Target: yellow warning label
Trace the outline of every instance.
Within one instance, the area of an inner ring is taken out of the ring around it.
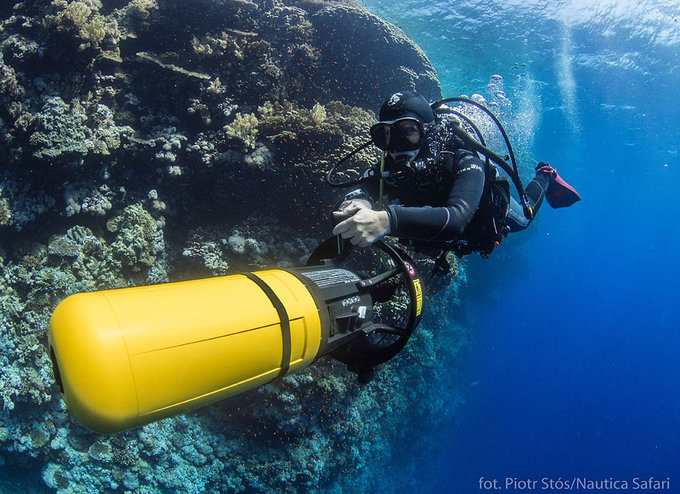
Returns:
[[[421,284],[419,279],[414,279],[413,284],[415,289],[416,297],[416,316],[420,316],[422,310],[422,306],[423,300]]]

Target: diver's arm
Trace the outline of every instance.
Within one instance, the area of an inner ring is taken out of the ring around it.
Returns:
[[[484,189],[484,170],[482,162],[472,152],[460,150],[447,156],[449,169],[453,175],[453,183],[448,195],[447,205],[443,207],[428,207],[388,206],[387,211],[390,217],[390,235],[414,239],[436,241],[452,241],[460,237],[477,210]]]

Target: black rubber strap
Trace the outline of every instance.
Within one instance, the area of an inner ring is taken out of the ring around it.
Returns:
[[[277,312],[280,320],[283,347],[282,352],[281,369],[278,377],[284,377],[289,370],[291,354],[291,333],[289,317],[283,304],[279,298],[271,288],[259,277],[252,273],[241,273],[260,287],[270,300]]]

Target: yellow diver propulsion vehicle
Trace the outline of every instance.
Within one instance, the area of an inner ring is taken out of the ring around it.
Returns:
[[[363,253],[380,260],[377,274],[358,273],[345,267],[351,248],[335,236],[323,243],[312,253],[305,267],[260,271],[192,281],[74,294],[57,305],[50,322],[49,347],[55,379],[66,405],[79,423],[94,431],[104,433],[117,432],[197,408],[275,380],[306,367],[326,354],[345,364],[364,383],[371,380],[374,368],[399,354],[420,320],[423,300],[421,282],[412,261],[401,249],[382,242],[376,244],[380,250]]]

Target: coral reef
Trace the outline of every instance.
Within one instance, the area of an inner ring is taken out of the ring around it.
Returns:
[[[387,465],[413,414],[427,428],[457,400],[428,400],[430,392],[446,397],[450,379],[442,374],[442,362],[456,357],[466,341],[465,329],[444,327],[456,303],[456,277],[437,280],[441,303],[428,309],[423,326],[400,357],[382,367],[375,382],[361,388],[342,366],[325,359],[301,373],[199,411],[108,437],[94,434],[73,423],[54,385],[46,339],[49,316],[59,302],[72,293],[217,275],[272,266],[299,265],[331,228],[329,213],[338,196],[322,181],[330,164],[364,141],[381,100],[396,89],[414,88],[431,98],[441,96],[435,72],[423,53],[399,29],[375,17],[351,1],[273,0],[34,0],[0,6],[0,367],[0,461],[56,492],[246,492],[297,491],[350,492],[385,488],[386,482],[368,462]]]

